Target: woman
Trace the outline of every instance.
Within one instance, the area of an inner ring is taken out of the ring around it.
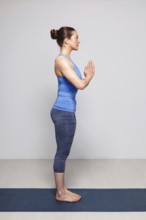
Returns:
[[[51,117],[54,123],[55,127],[55,131],[57,147],[56,155],[55,155],[53,168],[54,170],[54,175],[56,186],[57,191],[56,192],[56,200],[61,201],[76,202],[80,200],[81,196],[68,190],[65,185],[64,177],[65,167],[65,162],[69,154],[70,150],[73,140],[75,132],[76,126],[76,118],[75,114],[76,108],[76,102],[75,97],[78,89],[82,90],[89,84],[91,80],[94,75],[94,64],[90,60],[84,70],[84,78],[82,78],[81,74],[77,66],[72,60],[70,56],[72,50],[78,50],[79,43],[80,43],[77,31],[73,28],[69,27],[62,27],[58,30],[51,29],[50,33],[52,38],[56,40],[60,48],[60,54],[56,57],[55,62],[55,73],[57,77],[58,81],[58,93],[57,98],[51,110]]]

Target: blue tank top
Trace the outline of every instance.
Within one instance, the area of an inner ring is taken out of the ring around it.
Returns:
[[[76,111],[76,94],[78,90],[76,87],[63,76],[57,76],[58,82],[58,92],[56,100],[53,106],[53,108],[65,111],[74,112]],[[58,56],[63,56],[67,59],[73,64],[73,68],[76,73],[81,80],[82,78],[80,71],[74,62],[68,57],[63,54],[59,54]]]

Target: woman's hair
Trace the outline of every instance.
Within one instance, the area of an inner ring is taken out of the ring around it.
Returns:
[[[58,30],[53,29],[50,31],[51,37],[52,39],[56,39],[59,46],[62,47],[64,39],[66,38],[70,39],[73,33],[74,30],[75,32],[75,29],[71,27],[63,26],[65,27],[62,27]]]

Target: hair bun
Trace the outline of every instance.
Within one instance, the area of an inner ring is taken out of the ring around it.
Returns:
[[[58,37],[58,30],[53,29],[50,31],[51,35],[52,40],[53,39],[57,39]]]

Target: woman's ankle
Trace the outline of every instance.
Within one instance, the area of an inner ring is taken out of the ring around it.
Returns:
[[[59,196],[66,194],[66,188],[59,188],[61,189],[57,189],[57,191],[56,191]]]

